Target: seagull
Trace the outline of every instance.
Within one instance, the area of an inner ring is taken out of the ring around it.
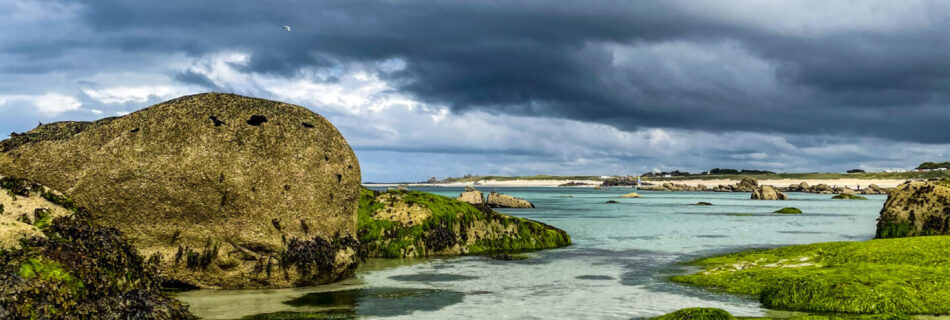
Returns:
[[[291,32],[291,27],[288,25],[284,25],[283,28],[285,30],[288,32]]]

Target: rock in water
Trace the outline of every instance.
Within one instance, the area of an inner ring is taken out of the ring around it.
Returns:
[[[935,235],[950,235],[950,185],[947,181],[933,182],[914,181],[901,184],[890,193],[880,213],[877,225],[876,238],[890,238]]]
[[[619,196],[622,198],[640,198],[640,196],[639,194],[635,192],[633,192]]]
[[[486,205],[492,208],[535,208],[534,204],[526,200],[503,194],[492,191],[487,197],[486,201]]]
[[[751,195],[751,199],[756,200],[788,200],[787,195],[775,189],[774,187],[766,185],[765,185],[753,190]]]
[[[493,253],[565,247],[571,243],[569,235],[560,229],[538,222],[497,213],[484,205],[476,206],[457,200],[429,193],[414,191],[392,191],[381,193],[363,188],[361,195],[359,217],[359,238],[362,246],[361,255],[366,257],[397,258]]]
[[[484,204],[484,197],[482,193],[478,190],[471,186],[465,186],[465,192],[461,193],[456,199],[460,201],[468,203],[474,205],[480,205]]]
[[[95,222],[120,229],[144,256],[159,255],[163,274],[175,282],[202,287],[238,288],[243,287],[282,287],[330,282],[352,274],[357,264],[356,223],[359,191],[360,171],[355,155],[339,132],[324,118],[304,108],[288,104],[230,94],[210,93],[181,97],[120,117],[82,125],[49,124],[26,133],[27,140],[5,141],[0,158],[0,174],[31,178],[71,196],[79,206],[90,208]],[[61,133],[57,126],[70,129]]]

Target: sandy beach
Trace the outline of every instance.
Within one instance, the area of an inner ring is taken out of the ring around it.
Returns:
[[[408,184],[408,186],[453,187],[475,186],[480,187],[556,187],[569,182],[585,183],[589,185],[574,186],[591,188],[602,183],[600,181],[586,180],[480,180],[477,185],[471,182],[465,182],[428,184],[424,183],[416,184]],[[855,189],[862,188],[874,183],[880,187],[892,188],[908,180],[902,179],[772,179],[759,181],[759,185],[769,185],[779,187],[785,187],[792,184],[798,184],[804,181],[810,185],[825,184],[834,187],[847,187]],[[724,179],[702,180],[644,180],[644,182],[659,184],[670,182],[692,186],[701,185],[712,187],[719,185],[727,185],[739,183],[740,179]],[[366,186],[381,187],[394,187],[398,184],[365,184]]]

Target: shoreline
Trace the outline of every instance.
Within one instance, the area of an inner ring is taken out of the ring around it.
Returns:
[[[589,183],[589,185],[571,186],[562,188],[591,188],[602,183],[602,181],[590,180],[480,180],[477,185],[473,182],[434,183],[436,184],[422,183],[405,184],[410,187],[464,187],[468,186],[485,187],[557,187],[568,182]],[[834,187],[847,187],[855,189],[859,186],[863,188],[872,183],[884,188],[893,188],[907,181],[920,179],[861,179],[849,178],[847,179],[775,179],[759,180],[758,185],[769,185],[777,187],[786,187],[790,185],[805,182],[811,185],[824,184]],[[659,184],[669,182],[677,184],[693,186],[702,185],[713,187],[720,185],[734,185],[740,181],[741,177],[736,179],[686,180],[643,180],[644,183]],[[367,183],[363,186],[372,187],[396,187],[401,184],[393,183]],[[628,186],[618,186],[623,189]]]

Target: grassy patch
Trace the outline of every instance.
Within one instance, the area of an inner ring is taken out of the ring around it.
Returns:
[[[774,213],[785,214],[802,214],[802,212],[800,209],[792,207],[787,207],[774,211]]]
[[[792,246],[769,250],[756,250],[699,260],[693,263],[704,267],[704,272],[672,277],[673,281],[694,285],[717,288],[729,293],[758,296],[762,304],[768,308],[800,311],[866,314],[950,314],[950,236],[934,236],[875,240],[861,242],[839,242]]]
[[[842,193],[834,196],[830,199],[843,200],[866,200],[868,199],[864,197],[851,194]]]
[[[695,307],[693,308],[686,308],[658,317],[652,319],[657,320],[724,320],[737,319],[725,310],[716,308],[709,308]]]

